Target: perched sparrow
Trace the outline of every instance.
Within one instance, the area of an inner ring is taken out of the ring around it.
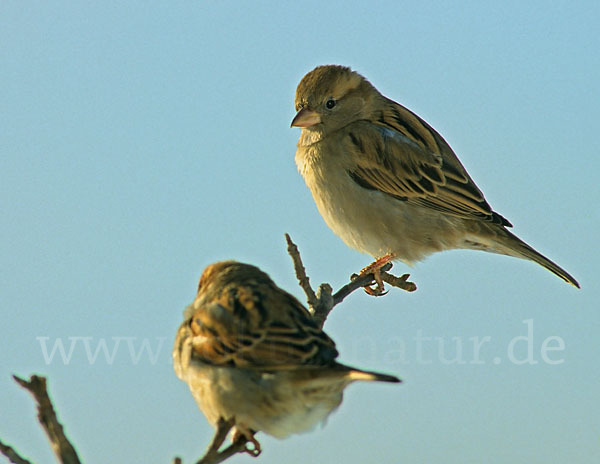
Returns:
[[[329,65],[317,67],[306,75],[298,85],[295,98],[296,115],[290,125],[302,128],[295,159],[299,170],[312,193],[317,206],[326,223],[348,246],[378,258],[367,270],[376,270],[388,261],[398,259],[410,264],[436,252],[451,249],[475,249],[531,260],[543,266],[567,282],[579,288],[578,282],[568,273],[507,230],[512,224],[499,214],[493,211],[448,144],[431,126],[409,110],[384,96],[362,76],[347,67]]]
[[[269,276],[254,266],[233,261],[222,261],[208,266],[201,276],[196,299],[185,311],[185,320],[178,330],[173,351],[174,369],[178,377],[187,383],[198,405],[210,423],[216,427],[220,420],[234,421],[233,438],[246,437],[260,452],[260,446],[254,438],[256,432],[261,431],[278,438],[307,431],[326,419],[341,403],[344,388],[356,380],[395,382],[401,382],[397,377],[357,369],[337,363],[335,359],[338,355],[335,344],[313,321],[310,314],[295,297],[276,286]]]

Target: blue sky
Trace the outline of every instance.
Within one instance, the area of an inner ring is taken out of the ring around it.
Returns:
[[[357,291],[332,313],[325,330],[337,341],[343,363],[399,374],[404,385],[355,385],[348,389],[344,403],[323,428],[281,442],[259,434],[264,450],[257,463],[303,462],[585,463],[600,459],[598,304],[599,154],[600,40],[597,32],[600,10],[597,2],[277,2],[2,2],[0,6],[0,202],[3,220],[0,230],[0,312],[5,328],[0,347],[0,437],[34,460],[49,462],[52,454],[37,423],[30,397],[13,383],[9,374],[46,374],[57,409],[83,459],[93,462],[169,462],[176,453],[189,462],[201,455],[213,433],[183,383],[175,377],[170,362],[172,339],[205,265],[230,257],[261,266],[281,286],[303,299],[285,249],[284,232],[288,232],[301,249],[312,283],[330,282],[336,289],[371,259],[346,247],[323,223],[293,161],[299,130],[290,128],[295,87],[303,75],[320,63],[347,64],[366,76],[380,91],[421,115],[446,138],[496,211],[511,220],[518,235],[571,272],[583,285],[579,292],[532,262],[470,251],[455,251],[433,256],[409,270],[397,263],[397,273],[410,272],[420,289],[412,295],[397,290],[378,300]],[[249,462],[251,458],[239,455],[228,462]],[[65,358],[51,348],[65,347]]]

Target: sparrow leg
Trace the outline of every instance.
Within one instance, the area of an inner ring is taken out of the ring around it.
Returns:
[[[388,291],[384,291],[384,285],[381,276],[381,268],[391,261],[395,258],[395,254],[389,253],[384,256],[377,259],[372,263],[361,270],[360,275],[372,274],[375,281],[376,286],[365,286],[364,289],[366,293],[372,296],[381,296],[385,295]]]

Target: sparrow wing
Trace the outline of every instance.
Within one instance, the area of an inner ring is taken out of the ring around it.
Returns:
[[[484,220],[510,227],[512,225],[504,218],[493,211],[450,147],[440,135],[424,121],[406,108],[388,99],[384,110],[375,115],[373,121],[360,121],[348,126],[345,139],[348,149],[357,150],[360,154],[356,168],[348,172],[353,180],[365,188],[377,190],[401,200],[463,218]]]
[[[280,289],[274,283],[254,282],[246,282],[242,285],[238,284],[225,286],[213,300],[194,305],[189,322],[192,335],[193,357],[203,362],[215,365],[247,368],[288,369],[300,366],[315,366],[331,364],[338,354],[334,343],[313,321],[309,313],[295,297]]]

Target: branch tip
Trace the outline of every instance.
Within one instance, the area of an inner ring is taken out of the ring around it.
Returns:
[[[47,436],[53,450],[59,462],[63,464],[80,464],[80,460],[74,447],[66,436],[64,432],[62,424],[58,421],[54,407],[47,391],[47,381],[45,377],[33,374],[28,381],[13,374],[13,378],[21,387],[29,391],[32,395],[37,404],[38,415],[38,419]]]
[[[292,240],[287,232],[285,236],[288,247],[287,250],[293,262],[294,268],[300,287],[304,290],[309,308],[315,308],[318,304],[318,299],[314,291],[311,286],[297,246]]]

